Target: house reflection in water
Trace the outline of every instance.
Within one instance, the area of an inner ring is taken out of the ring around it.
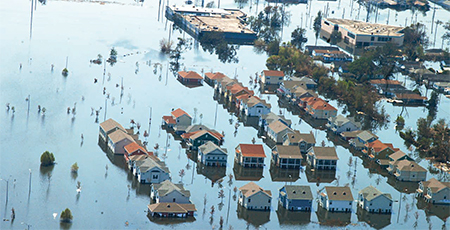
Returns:
[[[226,167],[225,167],[205,166],[204,164],[200,163],[198,163],[197,166],[197,174],[200,174],[204,176],[212,182],[212,185],[222,178],[224,178],[226,175]]]
[[[446,204],[436,205],[437,204],[434,205],[425,201],[422,199],[418,199],[417,204],[417,208],[425,211],[426,216],[435,216],[445,222],[448,218],[450,215],[450,205]]]
[[[238,204],[237,207],[237,213],[238,219],[243,219],[248,223],[252,225],[256,228],[258,228],[262,225],[267,224],[270,220],[270,213],[271,212],[267,211],[249,210],[245,208]]]
[[[191,216],[189,216],[185,218],[176,218],[178,217],[171,218],[163,217],[159,217],[148,215],[147,214],[148,219],[152,222],[159,225],[164,225],[171,226],[171,228],[175,228],[176,229],[178,224],[182,225],[196,221],[195,217]]]
[[[338,226],[342,227],[346,226],[351,223],[351,212],[330,212],[325,209],[319,206],[316,212],[318,220],[321,225],[333,226],[334,227]]]
[[[271,164],[270,170],[269,170],[272,181],[289,182],[293,182],[297,181],[300,177],[300,173],[299,169],[282,169]]]
[[[236,163],[235,163],[233,168],[234,176],[236,180],[247,181],[259,181],[263,176],[263,169],[265,168],[245,168],[240,165]]]
[[[312,171],[310,167],[308,165],[305,171],[305,172],[308,182],[313,183],[330,183],[335,180],[335,178],[336,170],[316,170]]]
[[[277,211],[276,211],[280,226],[281,225],[305,225],[309,223],[310,221],[311,216],[311,212],[309,211],[306,212],[302,211],[289,211],[281,206],[282,205],[278,205],[278,207]]]
[[[391,214],[387,214],[371,213],[359,207],[358,207],[356,212],[358,219],[358,221],[363,221],[365,222],[372,227],[376,229],[380,229],[384,228],[389,225],[390,225],[391,221]]]

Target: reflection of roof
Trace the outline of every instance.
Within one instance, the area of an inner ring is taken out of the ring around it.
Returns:
[[[129,144],[125,146],[124,147],[125,151],[129,154],[130,154],[138,150],[141,150],[142,152],[147,154],[147,151],[141,146],[135,142]]]
[[[124,139],[128,139],[129,140],[132,142],[134,142],[133,138],[129,135],[123,131],[119,129],[115,131],[108,135],[110,140],[114,143],[116,143]]]
[[[284,73],[283,71],[269,70],[263,70],[263,72],[265,76],[269,76],[284,77]]]
[[[187,213],[191,211],[197,211],[194,204],[187,204],[169,203],[154,203],[156,204],[152,204],[148,205],[148,209],[152,212],[163,213],[176,213],[183,214]]]
[[[181,71],[177,73],[183,78],[188,79],[203,79],[199,74],[193,71],[185,72],[186,71]]]
[[[370,83],[373,84],[382,84],[397,85],[401,85],[402,83],[396,80],[392,80],[378,79],[373,79],[375,80],[370,80]]]
[[[421,94],[411,93],[400,93],[396,94],[396,96],[397,99],[406,100],[426,100],[427,98],[420,95]]]
[[[191,117],[190,115],[183,110],[179,108],[171,112],[172,116],[176,118],[177,118],[183,115],[188,115],[186,116]]]
[[[285,185],[284,187],[286,191],[287,197],[288,199],[293,200],[313,200],[313,196],[311,191],[310,186],[290,185]]]
[[[175,190],[179,192],[184,196],[189,198],[190,196],[191,195],[189,190],[185,190],[182,184],[175,184],[168,180],[166,180],[158,184],[153,184],[153,185],[156,191],[157,190],[160,197],[165,196]]]
[[[334,200],[353,201],[353,198],[351,190],[349,187],[342,187],[326,186],[325,188],[327,196],[328,196],[328,200]]]
[[[239,144],[237,148],[236,146],[236,150],[237,152],[241,152],[242,156],[247,157],[266,157],[263,147],[261,144]]]
[[[386,194],[381,193],[378,189],[372,186],[369,186],[363,189],[359,192],[366,200],[370,201],[382,195],[383,195],[388,198],[388,199],[392,201],[392,197],[390,194],[384,193]]]
[[[210,153],[216,150],[217,150],[226,155],[227,155],[227,150],[225,148],[221,148],[212,142],[210,141],[208,141],[208,142],[200,146],[199,149],[205,155]]]
[[[294,146],[276,145],[273,152],[275,153],[273,154],[278,154],[279,158],[299,159],[303,159],[302,155],[298,146]]]
[[[249,183],[239,188],[239,189],[246,198],[247,198],[261,191],[262,193],[267,195],[267,196],[271,197],[271,195],[272,195],[270,190],[264,190],[259,186],[255,183],[253,182],[249,182]]]
[[[286,129],[291,130],[290,128],[280,121],[278,120],[276,121],[275,121],[269,124],[268,128],[276,133],[279,133],[285,130]]]
[[[116,128],[116,127],[125,131],[125,128],[117,122],[111,118],[101,123],[100,125],[105,132],[108,132],[113,129]]]
[[[309,155],[316,155],[314,156],[318,159],[335,160],[337,160],[339,159],[337,155],[336,151],[334,147],[312,147],[310,150]]]

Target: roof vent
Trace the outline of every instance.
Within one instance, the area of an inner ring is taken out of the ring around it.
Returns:
[[[169,205],[168,203],[167,208],[170,208],[170,204]]]
[[[293,193],[296,194],[296,191],[294,189]]]
[[[304,191],[301,193],[306,194],[306,192]]]
[[[337,193],[335,192],[333,192],[333,195],[337,195]]]
[[[411,167],[414,167],[414,164],[411,164]]]
[[[343,192],[343,195],[346,195],[346,192]]]

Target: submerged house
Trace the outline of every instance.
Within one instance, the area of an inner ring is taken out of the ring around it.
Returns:
[[[296,130],[293,131],[295,132],[285,134],[283,138],[283,145],[287,145],[298,146],[299,149],[302,154],[306,154],[311,147],[315,146],[316,142],[314,135],[312,132],[308,133],[300,133],[300,131]]]
[[[185,133],[181,135],[181,136],[185,142],[188,147],[189,150],[198,150],[199,147],[204,144],[208,142],[212,142],[217,145],[221,145],[223,140],[223,138],[222,134],[216,132],[211,130],[200,130],[195,132]]]
[[[336,134],[339,134],[343,132],[349,132],[359,130],[361,129],[361,124],[360,122],[356,122],[353,117],[344,117],[344,116],[340,114],[335,117],[332,117],[328,118],[328,122],[326,125],[329,130]]]
[[[301,165],[301,162],[303,158],[299,148],[296,146],[277,145],[273,148],[272,153],[272,161],[276,166],[280,168],[293,169],[300,169]]]
[[[268,138],[269,138],[277,144],[282,144],[283,142],[283,136],[287,134],[288,133],[293,133],[294,131],[282,122],[277,120],[268,125],[267,134]]]
[[[178,74],[177,78],[181,83],[189,85],[201,85],[203,82],[203,78],[197,73],[193,71],[185,72],[187,71],[179,71]]]
[[[189,190],[185,190],[185,189],[182,184],[175,184],[168,180],[163,181],[163,182],[151,185],[151,192],[150,197],[157,203],[168,203],[189,204],[191,203],[190,198],[191,195]]]
[[[392,211],[392,206],[393,200],[391,195],[387,193],[383,193],[381,192],[376,188],[372,186],[368,186],[360,191],[358,194],[358,198],[357,203],[359,207],[369,212],[376,213],[391,213]]]
[[[239,195],[238,204],[247,209],[262,210],[270,210],[271,208],[271,197],[272,195],[270,190],[265,190],[253,182],[249,182],[249,183],[239,188]]]
[[[419,182],[419,187],[416,191],[417,196],[422,197],[426,200],[425,201],[430,203],[437,204],[450,204],[450,182],[441,182],[434,178],[431,178],[431,179],[427,181],[423,181]]]
[[[175,133],[179,135],[185,132],[185,131],[192,123],[192,118],[188,113],[183,110],[179,108],[173,111],[172,111],[170,116],[163,116],[163,126],[174,129]]]
[[[126,133],[126,129],[124,127],[114,120],[110,118],[109,119],[101,123],[100,122],[99,135],[104,143],[107,143],[109,140],[108,135],[116,131],[117,130],[121,130]]]
[[[264,152],[263,146],[260,144],[239,144],[235,149],[235,159],[236,163],[246,168],[260,168],[264,167],[264,160],[266,156]]]
[[[334,147],[311,147],[308,152],[307,155],[307,161],[309,165],[313,168],[321,170],[321,169],[330,170],[336,170],[337,160],[339,159],[337,155],[336,151]]]
[[[125,154],[125,150],[124,147],[129,144],[135,142],[133,138],[128,134],[122,130],[121,129],[117,129],[117,130],[113,132],[108,135],[108,147],[111,152],[115,154],[121,155]]]
[[[351,212],[352,210],[353,198],[351,190],[349,187],[342,187],[326,186],[324,192],[320,193],[319,198],[319,205],[328,211],[335,212]]]
[[[198,150],[198,161],[204,165],[209,166],[218,166],[225,167],[227,163],[227,151],[225,148],[221,148],[217,145],[210,141],[209,141],[199,147]]]
[[[138,177],[137,178],[140,183],[160,183],[166,180],[170,180],[171,179],[170,172],[168,168],[165,164],[165,163],[160,161],[157,157],[150,156],[140,161],[136,161],[134,169],[134,175]]]
[[[284,185],[279,191],[279,202],[281,206],[288,210],[295,211],[311,211],[313,196],[311,191],[310,186],[290,185]]]
[[[184,217],[193,216],[196,211],[197,211],[194,204],[189,204],[167,203],[154,203],[156,204],[152,204],[148,205],[148,214],[149,216],[158,217]]]

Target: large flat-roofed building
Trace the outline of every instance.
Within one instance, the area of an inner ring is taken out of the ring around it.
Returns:
[[[255,32],[247,28],[246,20],[247,14],[237,9],[220,9],[204,8],[192,6],[166,6],[166,17],[171,20],[187,32],[196,39],[208,33],[222,33],[225,39],[230,40],[233,42],[247,44],[252,44],[257,37]]]
[[[321,35],[323,39],[328,40],[332,32],[335,31],[341,32],[342,38],[342,42],[348,45],[353,46],[359,47],[374,46],[380,46],[385,44],[389,42],[396,44],[399,46],[403,45],[404,38],[403,27],[380,24],[376,24],[359,21],[344,19],[322,19],[321,28]]]

